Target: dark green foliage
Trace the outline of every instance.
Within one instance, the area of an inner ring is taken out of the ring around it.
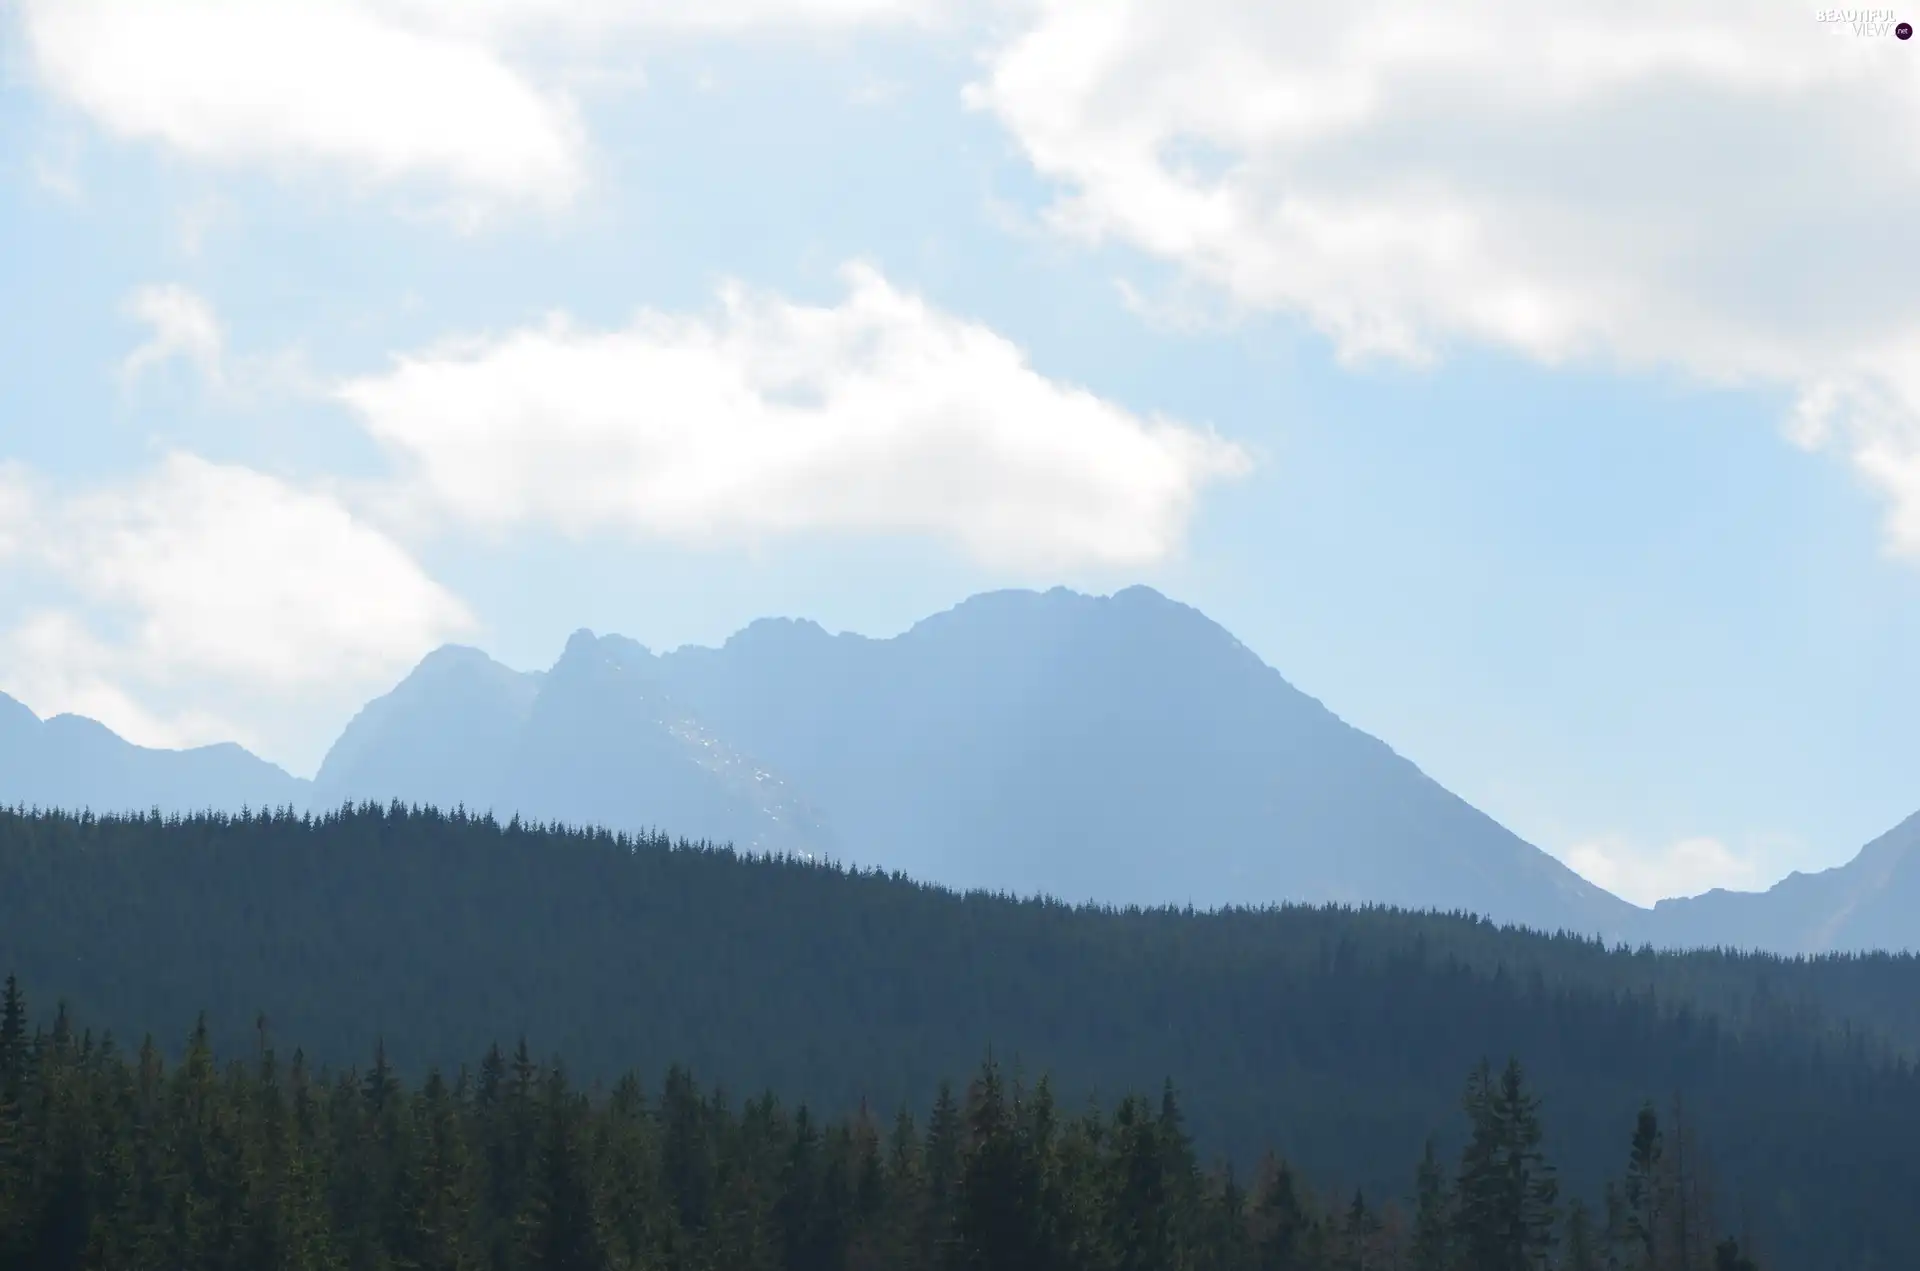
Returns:
[[[1450,1199],[1433,1140],[1429,1139],[1416,1174],[1413,1223],[1409,1271],[1446,1271],[1450,1264]]]
[[[1423,1230],[1408,1165],[1433,1138],[1441,1161],[1462,1153],[1457,1080],[1484,1055],[1515,1055],[1554,1116],[1530,1151],[1553,1157],[1566,1195],[1596,1198],[1603,1247],[1625,1250],[1637,1203],[1650,1233],[1656,1210],[1677,1256],[1711,1262],[1710,1232],[1691,1216],[1713,1191],[1782,1267],[1919,1266],[1920,1084],[1904,1054],[1920,1034],[1920,961],[1889,957],[1795,960],[1715,953],[1668,955],[1497,928],[1473,919],[1382,910],[1111,911],[923,888],[898,877],[436,812],[364,808],[315,819],[284,814],[163,819],[0,813],[0,964],[125,1037],[170,1032],[204,1006],[211,1046],[252,1053],[260,1009],[336,1068],[385,1043],[347,1101],[331,1081],[278,1071],[283,1129],[261,1161],[175,1154],[157,1128],[101,1159],[135,1181],[136,1249],[159,1264],[232,1226],[226,1210],[161,1205],[173,1175],[262,1168],[276,1215],[250,1238],[319,1266],[360,1267],[372,1245],[312,1234],[317,1210],[342,1205],[409,1247],[410,1262],[492,1268],[573,1195],[568,1180],[582,1127],[550,1116],[535,1053],[565,1053],[579,1096],[631,1070],[686,1065],[625,1117],[593,1122],[590,1151],[623,1152],[659,1174],[594,1198],[608,1225],[744,1266],[769,1265],[796,1249],[889,1266],[907,1246],[965,1258],[955,1235],[977,1109],[953,1097],[907,1133],[911,1170],[840,1181],[826,1160],[862,1160],[860,1136],[796,1145],[789,1125],[694,1092],[688,1069],[733,1090],[776,1090],[833,1118],[915,1104],[989,1045],[1015,1070],[1053,1073],[1045,1099],[1005,1077],[1008,1124],[991,1167],[1037,1189],[1029,1209],[971,1212],[980,1234],[1072,1265],[1119,1266],[1107,1191],[1047,1162],[1100,1159],[1141,1195],[1178,1196],[1197,1184],[1177,1167],[1180,1151],[1236,1163],[1246,1179],[1243,1230],[1200,1222],[1137,1233],[1175,1266],[1243,1238],[1264,1267],[1367,1255],[1409,1200],[1408,1235]],[[1649,1093],[1683,1096],[1686,1118],[1663,1127],[1664,1156],[1633,1205],[1623,1178],[1608,1208],[1602,1185],[1621,1169],[1621,1135]],[[1467,1196],[1449,1186],[1428,1200],[1425,1256],[1457,1266],[1463,1208],[1507,1203],[1490,1173]],[[472,1132],[439,1150],[405,1132],[437,1066],[448,1099],[469,1106]],[[1297,1176],[1363,1199],[1383,1232],[1304,1223]],[[1057,1112],[1154,1085],[1173,1073],[1188,1099],[1090,1120]],[[1524,1231],[1500,1247],[1536,1258],[1552,1207],[1538,1191],[1515,1208]],[[122,1099],[153,1127],[169,1106],[136,1064]],[[0,1086],[0,1160],[25,1152],[19,1099]],[[772,1222],[817,1190],[831,1223],[789,1230]],[[84,1160],[36,1165],[62,1202]],[[0,1065],[32,1050],[24,1015],[14,1042],[0,1021]],[[1713,1145],[1712,1169],[1682,1142],[1682,1129]],[[878,1186],[888,1223],[860,1225]],[[1301,1173],[1259,1163],[1276,1142]],[[444,1215],[460,1204],[478,1216],[456,1231]],[[505,1055],[488,1043],[520,1034],[528,1041]]]
[[[50,1030],[17,1034],[18,1129],[29,1146],[0,1170],[0,1245],[10,1271],[563,1271],[1390,1271],[1419,1266],[1421,1232],[1356,1190],[1344,1203],[1302,1188],[1286,1164],[1268,1156],[1258,1204],[1249,1209],[1230,1169],[1203,1170],[1185,1133],[1170,1083],[1156,1106],[1135,1095],[1062,1124],[1044,1078],[1028,1092],[989,1058],[957,1105],[942,1091],[941,1133],[920,1142],[903,1111],[885,1148],[865,1111],[832,1123],[763,1095],[738,1110],[676,1067],[653,1106],[631,1073],[601,1096],[576,1089],[562,1066],[488,1053],[479,1082],[447,1082],[436,1069],[411,1089],[377,1046],[370,1068],[310,1078],[300,1057],[283,1071],[261,1025],[255,1061],[219,1066],[200,1026],[170,1072],[149,1046],[133,1058],[74,1030],[63,1011]],[[1468,1086],[1474,1143],[1456,1180],[1440,1179],[1430,1150],[1420,1171],[1422,1195],[1473,1198],[1505,1178],[1506,1199],[1462,1201],[1460,1249],[1483,1248],[1460,1266],[1597,1269],[1576,1209],[1568,1261],[1548,1262],[1534,1223],[1547,1167],[1533,1155],[1535,1102],[1511,1064],[1497,1083],[1482,1064]],[[1714,1248],[1712,1265],[1673,1264],[1675,1271],[1759,1271],[1730,1238]],[[1501,1207],[1498,1230],[1483,1234],[1464,1217]],[[930,1153],[952,1149],[951,1169],[935,1169]]]
[[[1527,1091],[1517,1061],[1510,1061],[1497,1080],[1484,1062],[1470,1076],[1464,1105],[1471,1128],[1455,1188],[1452,1242],[1456,1266],[1462,1271],[1544,1271],[1554,1242],[1558,1185],[1541,1149],[1542,1132],[1537,1112],[1538,1100]]]

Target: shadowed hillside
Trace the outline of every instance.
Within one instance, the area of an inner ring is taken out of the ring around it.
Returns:
[[[244,1047],[261,1010],[316,1061],[352,1062],[378,1038],[403,1070],[459,1063],[502,1036],[524,1032],[536,1053],[563,1053],[583,1081],[684,1060],[736,1092],[769,1088],[831,1110],[910,1103],[988,1048],[1013,1067],[1054,1072],[1064,1104],[1174,1080],[1190,1094],[1191,1125],[1204,1150],[1247,1161],[1271,1143],[1330,1184],[1395,1195],[1426,1137],[1453,1133],[1460,1075],[1484,1057],[1518,1056],[1556,1112],[1550,1146],[1572,1185],[1588,1188],[1617,1167],[1618,1134],[1648,1095],[1679,1094],[1713,1151],[1723,1197],[1800,1267],[1857,1266],[1868,1248],[1903,1266],[1920,1257],[1920,1231],[1902,1198],[1919,1189],[1920,1083],[1864,1029],[1911,1038],[1920,971],[1911,957],[1824,961],[1609,953],[1589,942],[1499,930],[1480,922],[1380,911],[1113,912],[942,891],[888,876],[440,816],[367,810],[310,821],[295,817],[174,821],[0,816],[0,965],[120,1036],[168,1035],[204,1007],[223,1047]]]

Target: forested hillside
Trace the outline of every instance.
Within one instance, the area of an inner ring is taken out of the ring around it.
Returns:
[[[1758,1271],[1735,1237],[1722,1237],[1697,1142],[1680,1119],[1663,1128],[1651,1104],[1639,1111],[1598,1209],[1564,1195],[1541,1145],[1541,1110],[1517,1064],[1473,1071],[1463,1097],[1465,1144],[1451,1170],[1429,1145],[1406,1175],[1409,1204],[1361,1191],[1324,1197],[1282,1159],[1266,1153],[1244,1183],[1231,1169],[1204,1169],[1169,1083],[1155,1103],[1130,1094],[1111,1108],[1063,1109],[1044,1076],[1028,1087],[989,1058],[960,1097],[944,1082],[923,1120],[904,1108],[825,1122],[768,1094],[736,1104],[676,1066],[655,1093],[633,1074],[584,1092],[560,1062],[540,1066],[523,1046],[509,1060],[498,1047],[451,1078],[434,1068],[412,1088],[378,1049],[366,1069],[315,1073],[297,1049],[285,1063],[263,1021],[248,1060],[220,1066],[200,1028],[173,1069],[149,1043],[132,1055],[59,1015],[47,1031],[28,1034],[23,998],[10,978],[0,1013],[0,1265],[21,1270],[154,1267],[300,1271],[317,1268],[812,1271],[1518,1271]]]
[[[1920,966],[1905,956],[1792,961],[1761,957],[1608,952],[1589,942],[1495,929],[1479,921],[1377,910],[1109,911],[942,891],[875,874],[430,813],[366,808],[315,819],[285,815],[157,820],[0,815],[0,967],[120,1038],[178,1037],[181,1021],[208,1010],[213,1044],[247,1054],[261,1013],[315,1063],[352,1064],[379,1042],[396,1070],[417,1079],[524,1034],[535,1055],[561,1054],[582,1083],[681,1063],[740,1095],[769,1089],[829,1116],[923,1106],[944,1076],[969,1070],[987,1047],[1011,1073],[1051,1072],[1061,1107],[1177,1082],[1200,1153],[1251,1170],[1271,1146],[1326,1188],[1395,1197],[1429,1135],[1457,1154],[1459,1079],[1484,1059],[1518,1058],[1553,1114],[1545,1142],[1571,1195],[1594,1196],[1619,1166],[1621,1136],[1647,1098],[1679,1102],[1704,1143],[1727,1223],[1750,1231],[1781,1269],[1919,1265],[1920,1079],[1896,1052],[1912,1042]]]

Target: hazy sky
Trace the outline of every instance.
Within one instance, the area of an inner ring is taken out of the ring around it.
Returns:
[[[880,636],[994,586],[1155,587],[1208,611],[1293,681],[1531,840],[1636,900],[1832,865],[1920,804],[1920,243],[1920,48],[1779,4],[1257,4],[1242,0],[392,0],[388,3],[0,0],[0,686],[44,715],[77,710],[151,745],[234,738],[306,774],[350,713],[440,641],[475,642],[516,666],[545,665],[583,624],[662,647],[718,641],[753,617],[786,613]]]

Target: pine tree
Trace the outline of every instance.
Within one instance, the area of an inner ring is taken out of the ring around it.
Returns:
[[[1373,1271],[1376,1264],[1374,1243],[1383,1226],[1381,1220],[1369,1207],[1361,1190],[1356,1189],[1347,1209],[1341,1229],[1341,1271]]]
[[[1261,1185],[1255,1211],[1256,1254],[1259,1271],[1309,1271],[1314,1240],[1314,1221],[1298,1192],[1292,1172],[1285,1163],[1269,1155],[1263,1163]]]
[[[26,1009],[24,997],[16,978],[10,974],[5,981],[4,1000],[0,1002],[0,1265],[17,1265],[24,1254],[28,1157],[25,1152],[22,1099],[26,1057]]]
[[[1450,1219],[1445,1177],[1437,1156],[1434,1142],[1430,1136],[1426,1143],[1416,1176],[1414,1222],[1412,1236],[1410,1271],[1448,1271],[1450,1252],[1449,1235]]]
[[[601,1122],[599,1155],[605,1178],[606,1229],[616,1265],[635,1267],[650,1265],[672,1246],[673,1219],[667,1208],[659,1171],[658,1146],[641,1084],[633,1074],[626,1074],[615,1084]]]
[[[1526,1091],[1519,1063],[1511,1059],[1496,1083],[1484,1061],[1471,1076],[1464,1102],[1470,1121],[1470,1134],[1455,1189],[1454,1253],[1458,1264],[1467,1271],[1536,1271],[1547,1266],[1555,1240],[1557,1183],[1540,1150],[1541,1132],[1535,1098]]]
[[[4,996],[0,1001],[0,1108],[10,1109],[14,1116],[18,1116],[27,1055],[26,1008],[24,994],[15,976],[9,975],[5,981]]]
[[[706,1105],[688,1072],[677,1065],[669,1070],[661,1095],[662,1149],[662,1175],[679,1229],[689,1237],[705,1232],[713,1205],[714,1165]]]
[[[1567,1223],[1564,1271],[1603,1271],[1599,1238],[1594,1230],[1591,1213],[1584,1202],[1576,1200],[1570,1206]]]
[[[404,1222],[396,1250],[403,1264],[424,1271],[465,1271],[478,1265],[472,1245],[471,1220],[474,1203],[471,1166],[459,1103],[437,1068],[431,1069],[411,1108],[413,1150],[409,1152],[396,1182]]]
[[[563,1070],[557,1066],[549,1071],[540,1091],[538,1115],[542,1127],[528,1203],[522,1218],[525,1264],[532,1271],[601,1271],[607,1264],[594,1191],[592,1169],[581,1130],[579,1109]]]
[[[1713,1259],[1712,1233],[1715,1222],[1713,1194],[1707,1164],[1698,1148],[1680,1096],[1674,1095],[1658,1188],[1665,1205],[1665,1229],[1662,1234],[1663,1258],[1677,1271],[1708,1271]]]
[[[1644,1105],[1637,1116],[1622,1193],[1624,1217],[1622,1228],[1628,1253],[1630,1271],[1660,1271],[1665,1211],[1662,1193],[1664,1175],[1663,1141],[1656,1112],[1650,1102]]]
[[[1230,1170],[1200,1172],[1170,1086],[1155,1105],[1137,1096],[1060,1121],[1044,1078],[1027,1094],[988,1060],[960,1109],[944,1087],[923,1146],[904,1111],[884,1144],[866,1111],[828,1122],[762,1094],[735,1114],[720,1091],[704,1098],[684,1069],[672,1071],[655,1116],[631,1075],[606,1094],[574,1090],[563,1067],[535,1068],[523,1045],[511,1061],[491,1049],[475,1083],[432,1071],[414,1088],[376,1047],[371,1067],[313,1080],[298,1051],[284,1076],[261,1023],[255,1063],[216,1067],[203,1022],[170,1072],[150,1040],[128,1058],[58,1013],[50,1030],[29,1035],[16,988],[0,1017],[15,1085],[0,1267],[37,1271],[177,1267],[232,1271],[894,1271],[1545,1271],[1556,1232],[1554,1176],[1540,1156],[1537,1105],[1512,1063],[1497,1079],[1483,1063],[1467,1083],[1469,1137],[1457,1182],[1449,1189],[1429,1142],[1417,1171],[1412,1222],[1355,1190],[1346,1204],[1323,1211],[1285,1163],[1269,1155],[1249,1199]],[[1739,1241],[1709,1242],[1712,1220],[1702,1155],[1678,1110],[1665,1131],[1648,1108],[1637,1121],[1625,1184],[1607,1189],[1604,1224],[1577,1201],[1567,1211],[1560,1271],[1620,1271],[1619,1250],[1635,1271],[1758,1271]],[[932,1181],[947,1178],[945,1226],[930,1224]]]
[[[954,1266],[971,1271],[1044,1271],[1047,1253],[1042,1242],[1040,1179],[1030,1148],[1018,1123],[1018,1109],[1010,1103],[997,1066],[989,1056],[970,1090],[967,1113],[967,1147],[954,1207]]]
[[[849,1271],[888,1271],[892,1268],[915,1265],[914,1251],[925,1204],[925,1188],[920,1145],[913,1117],[904,1107],[896,1115],[880,1157],[882,1203],[878,1212],[873,1214],[849,1253]]]
[[[954,1212],[960,1177],[963,1147],[961,1114],[950,1084],[942,1081],[929,1120],[924,1150],[925,1198],[918,1241],[920,1255],[926,1266],[938,1268],[950,1265],[952,1256]]]

